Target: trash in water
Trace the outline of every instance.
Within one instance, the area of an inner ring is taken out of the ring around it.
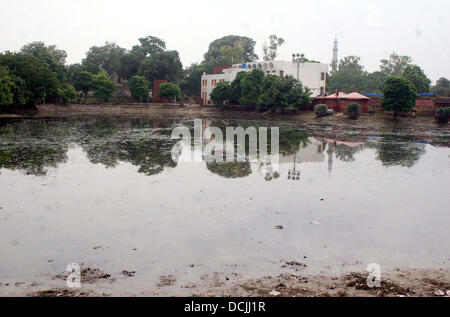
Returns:
[[[282,230],[285,228],[281,225],[278,225],[274,228],[278,230]]]
[[[320,223],[316,221],[312,221],[311,224],[317,225],[321,224]]]
[[[274,290],[268,294],[272,296],[277,296],[281,295],[281,293],[275,290]]]
[[[438,296],[445,296],[446,294],[444,291],[440,290],[439,290],[435,292],[435,295]]]

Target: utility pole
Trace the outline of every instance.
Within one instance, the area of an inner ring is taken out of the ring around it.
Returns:
[[[297,53],[293,53],[292,56],[293,63],[297,63],[297,81],[300,82],[300,65],[305,63],[306,62],[305,55],[303,54]]]

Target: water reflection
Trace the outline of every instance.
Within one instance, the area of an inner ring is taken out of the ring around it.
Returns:
[[[173,128],[182,124],[193,129],[193,120],[139,118],[141,119],[83,117],[82,118],[43,120],[5,120],[0,122],[0,168],[23,171],[29,174],[39,176],[46,175],[47,171],[67,161],[67,150],[74,144],[82,147],[91,164],[101,164],[108,168],[116,168],[122,161],[138,167],[138,172],[150,176],[160,174],[167,168],[177,168],[177,163],[172,160],[171,151],[177,140],[171,140],[171,133]],[[362,133],[347,133],[341,129],[318,131],[308,127],[298,127],[286,125],[280,127],[280,163],[288,166],[286,178],[297,181],[301,179],[301,165],[307,163],[323,163],[327,160],[329,172],[333,170],[334,160],[351,163],[356,161],[358,154],[367,149],[376,149],[376,159],[387,167],[398,166],[412,168],[426,152],[425,144],[421,141],[417,141],[411,136],[387,134],[381,136],[367,136]],[[245,162],[223,163],[205,163],[206,170],[225,178],[244,178],[254,173],[260,173],[265,180],[270,181],[285,178],[264,159],[255,164],[248,159],[248,145],[246,151],[247,158]],[[225,132],[226,126],[267,126],[267,122],[224,120],[204,120],[204,128],[214,126],[221,128]],[[435,145],[448,146],[448,137],[441,136],[431,141]]]

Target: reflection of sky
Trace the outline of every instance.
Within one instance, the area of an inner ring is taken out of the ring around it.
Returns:
[[[176,168],[166,168],[161,174],[149,177],[138,173],[138,167],[122,162],[110,169],[90,163],[82,149],[76,145],[68,151],[67,160],[41,177],[29,176],[20,171],[1,170],[0,204],[3,208],[0,213],[0,281],[15,279],[33,280],[42,273],[55,274],[62,272],[69,262],[83,262],[99,266],[106,272],[116,274],[123,270],[137,270],[141,281],[118,281],[117,285],[146,283],[157,279],[160,275],[175,274],[181,279],[197,278],[202,272],[240,272],[258,276],[280,273],[280,260],[300,260],[308,265],[308,272],[350,269],[364,270],[366,264],[376,262],[385,267],[448,267],[450,248],[445,238],[450,224],[448,186],[450,175],[449,148],[438,148],[428,145],[425,153],[412,168],[396,166],[386,167],[376,158],[376,149],[367,148],[357,153],[354,162],[335,161],[330,175],[327,158],[321,162],[302,162],[299,166],[302,174],[300,183],[287,180],[290,164],[281,164],[279,178],[268,183],[257,171],[257,164],[252,164],[253,173],[244,178],[228,179],[208,171],[205,163],[179,163]],[[343,262],[364,264],[342,269]],[[94,252],[92,248],[100,244],[104,249]],[[273,230],[276,225],[283,225],[285,230]],[[192,271],[189,264],[195,264],[198,268]]]

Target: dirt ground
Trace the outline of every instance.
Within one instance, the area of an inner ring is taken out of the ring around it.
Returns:
[[[19,283],[9,286],[15,288],[15,292],[9,293],[0,292],[0,296],[49,297],[108,297],[112,296],[131,297],[239,297],[450,297],[450,269],[431,270],[427,269],[420,269],[396,270],[382,274],[380,287],[371,288],[367,286],[368,274],[357,272],[339,276],[325,275],[311,276],[299,274],[284,274],[274,277],[269,276],[257,279],[247,279],[236,274],[229,275],[220,273],[204,274],[198,282],[185,284],[178,282],[175,276],[161,276],[160,281],[151,288],[132,293],[123,290],[118,294],[105,292],[104,283],[114,284],[117,278],[96,268],[83,267],[81,280],[84,287],[80,290],[73,290],[61,288],[42,289],[39,285],[23,285]],[[53,279],[65,280],[68,275],[57,275]],[[134,273],[124,271],[119,275],[132,277]],[[97,283],[103,283],[101,288],[96,286]]]

